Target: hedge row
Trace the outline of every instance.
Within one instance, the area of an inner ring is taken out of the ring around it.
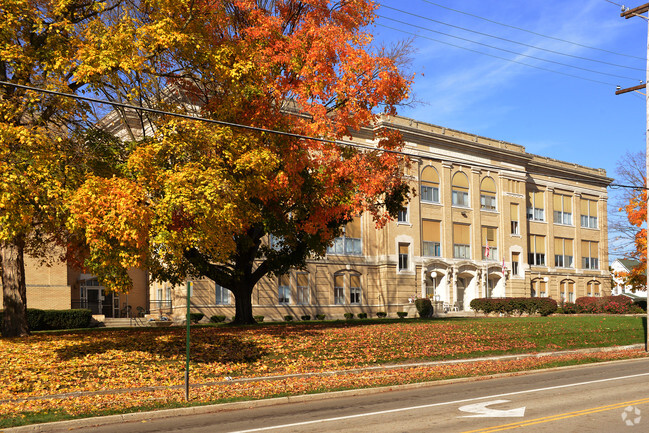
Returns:
[[[47,310],[33,309],[27,308],[27,320],[30,331],[71,329],[86,328],[90,327],[92,316],[92,311],[85,309],[55,310]],[[0,326],[2,326],[4,312],[0,310]]]
[[[476,298],[471,301],[470,306],[474,311],[482,312],[486,315],[490,313],[500,313],[509,315],[514,314],[520,315],[526,313],[530,315],[537,314],[544,316],[550,315],[557,311],[557,302],[551,298],[539,297],[533,298]]]
[[[642,308],[634,303],[629,297],[621,295],[616,296],[594,297],[581,297],[576,299],[575,303],[568,302],[563,304],[560,311],[567,314],[639,314],[645,312]]]

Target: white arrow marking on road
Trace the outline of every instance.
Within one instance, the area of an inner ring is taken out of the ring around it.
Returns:
[[[485,407],[491,405],[505,403],[509,402],[509,400],[495,400],[491,401],[462,406],[458,409],[461,411],[477,414],[475,415],[467,415],[463,417],[523,417],[525,412],[525,407],[523,407],[507,410],[490,409],[490,408]]]

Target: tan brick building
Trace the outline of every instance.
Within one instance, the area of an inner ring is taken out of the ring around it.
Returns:
[[[469,134],[400,117],[392,117],[382,123],[402,131],[406,144],[404,151],[411,155],[412,166],[406,174],[417,193],[394,221],[378,231],[370,217],[364,215],[346,227],[344,236],[335,240],[325,259],[309,261],[306,269],[293,271],[281,278],[265,277],[253,292],[254,314],[280,320],[285,314],[294,316],[325,314],[329,318],[342,317],[345,312],[375,314],[378,310],[393,314],[409,307],[409,298],[428,296],[447,309],[468,311],[470,301],[477,297],[547,296],[559,301],[572,301],[581,296],[610,294],[610,277],[608,272],[607,197],[606,187],[611,181],[603,169],[594,169],[527,153],[523,146]],[[234,316],[233,296],[210,281],[196,281],[191,298],[192,311]],[[186,306],[186,290],[162,284],[151,284],[152,306],[172,304],[175,317],[183,316]],[[365,131],[355,135],[354,141],[372,145],[371,136]]]

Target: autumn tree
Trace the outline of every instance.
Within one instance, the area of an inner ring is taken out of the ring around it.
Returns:
[[[4,315],[2,336],[21,336],[29,333],[26,318],[26,291],[24,261],[25,253],[45,260],[52,255],[51,246],[56,243],[64,250],[71,239],[65,227],[69,197],[84,180],[85,173],[91,172],[99,176],[111,176],[117,169],[123,144],[96,128],[90,127],[97,119],[94,107],[70,98],[3,84],[0,88],[0,208],[0,272],[2,279]],[[138,59],[119,47],[127,43],[116,38],[110,39],[111,46],[98,46],[93,36],[97,30],[112,26],[119,29],[123,10],[138,4],[120,0],[0,0],[0,81],[74,95],[80,92],[96,90],[106,83],[97,77],[109,70],[113,72],[134,70]],[[83,56],[91,57],[100,50],[103,68],[84,68]]]
[[[646,183],[645,168],[645,153],[626,153],[617,165],[618,183],[624,183],[625,187],[617,199],[621,201],[619,211],[624,213],[625,221],[613,220],[612,228],[619,236],[616,241],[622,240],[622,244],[631,246],[623,251],[623,256],[637,260],[640,264],[627,273],[616,276],[624,279],[624,285],[632,286],[633,290],[646,288],[647,250],[647,234],[646,230],[647,212],[647,191],[644,187]]]
[[[116,76],[105,96],[115,99],[141,100],[144,105],[197,114],[209,119],[289,133],[282,135],[255,130],[140,114],[133,136],[139,140],[128,162],[128,173],[107,183],[90,178],[73,200],[71,228],[85,234],[91,251],[87,265],[106,285],[121,290],[127,282],[126,270],[144,261],[152,276],[177,283],[191,276],[206,276],[233,292],[236,302],[235,323],[253,323],[251,296],[254,286],[264,275],[285,273],[291,267],[303,265],[308,257],[323,255],[327,244],[339,234],[342,226],[366,210],[381,224],[400,207],[409,192],[402,175],[405,160],[391,151],[400,149],[402,137],[380,124],[381,116],[395,115],[397,106],[408,97],[410,79],[404,76],[390,53],[371,49],[371,35],[365,30],[372,24],[376,5],[368,0],[334,2],[327,0],[225,1],[160,2],[133,21],[145,26],[157,23],[168,30],[164,48],[153,51],[141,73]],[[326,140],[302,139],[294,135],[342,139],[363,128],[374,149],[364,152]],[[276,240],[272,248],[268,243],[269,235]],[[149,45],[156,47],[157,39],[152,38]]]

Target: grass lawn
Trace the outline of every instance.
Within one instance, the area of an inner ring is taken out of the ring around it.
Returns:
[[[349,321],[264,324],[255,327],[197,326],[192,328],[190,376],[192,383],[223,382],[193,389],[191,405],[372,386],[379,386],[512,371],[575,363],[644,356],[642,351],[584,355],[567,355],[555,358],[481,362],[473,364],[426,367],[308,377],[301,376],[253,382],[230,381],[225,378],[248,378],[354,369],[358,367],[416,361],[479,357],[496,354],[539,352],[644,343],[646,326],[644,316],[570,316],[425,320],[353,320]],[[83,416],[185,405],[183,390],[163,387],[183,384],[185,363],[185,328],[136,328],[37,333],[25,339],[0,339],[0,427]],[[102,394],[96,391],[153,387],[161,389]],[[83,394],[54,399],[42,397],[72,392]]]

